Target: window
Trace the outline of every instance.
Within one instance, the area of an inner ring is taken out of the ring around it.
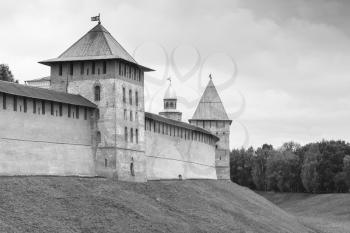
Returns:
[[[45,115],[45,101],[43,100],[41,101],[42,109],[42,114]]]
[[[133,115],[131,110],[130,113],[130,121],[133,121]]]
[[[95,62],[93,60],[92,65],[92,72],[90,73],[95,74]]]
[[[72,105],[68,104],[68,117],[71,117],[71,106]]]
[[[80,74],[83,75],[84,73],[84,66],[85,66],[84,62],[81,62],[80,65]]]
[[[76,118],[79,119],[79,106],[74,107],[76,108]]]
[[[120,62],[118,63],[119,67],[119,75],[121,75],[121,63]]]
[[[73,75],[73,63],[70,63],[70,75]]]
[[[100,85],[99,87],[98,85],[94,87],[94,91],[95,101],[100,101]]]
[[[100,119],[100,113],[99,109],[96,109],[96,113],[95,111],[96,118],[97,120]]]
[[[139,132],[137,128],[135,132],[135,138],[136,136],[135,140],[136,138],[136,142],[138,145],[139,136]]]
[[[59,103],[59,115],[62,116],[63,114],[63,108],[62,110],[63,106],[62,108],[62,103]]]
[[[23,100],[23,106],[24,112],[27,112],[27,98],[24,97]]]
[[[3,93],[3,109],[6,109],[7,105],[6,107],[6,95],[7,94]]]
[[[126,103],[126,91],[124,86],[123,89],[123,103]]]
[[[106,61],[103,61],[103,74],[106,74],[107,68],[107,66]]]
[[[89,68],[87,68],[87,75],[89,75]]]
[[[101,135],[100,131],[97,131],[96,136],[96,140],[97,144],[100,144],[101,142]]]
[[[36,111],[36,101],[37,100],[33,99],[33,112],[35,115]]]
[[[108,165],[108,160],[106,159],[104,160],[105,164],[105,167],[109,166]]]
[[[138,91],[136,91],[135,94],[135,105],[138,106]]]
[[[132,90],[129,90],[129,104],[132,105]]]
[[[127,111],[128,110],[124,109],[124,118],[122,119],[127,120]]]
[[[133,159],[132,157],[132,162],[130,164],[130,168],[131,176],[135,176],[134,168],[134,164]]]
[[[13,96],[13,110],[16,111],[17,111],[17,96]]]
[[[50,103],[50,107],[51,115],[54,115],[54,102],[51,101]]]
[[[59,76],[62,76],[63,66],[63,65],[61,62],[59,65]]]
[[[133,128],[130,128],[130,142],[133,143],[133,135],[134,137],[133,132]]]
[[[126,76],[126,71],[127,67],[126,64],[123,64],[124,72],[124,74],[122,75]]]
[[[125,142],[128,142],[128,130],[126,126],[124,129]]]
[[[84,110],[84,120],[87,120],[87,107],[85,107]]]
[[[135,115],[135,121],[138,121],[138,112],[136,110]]]

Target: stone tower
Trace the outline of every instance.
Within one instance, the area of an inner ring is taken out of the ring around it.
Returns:
[[[171,80],[169,77],[169,85],[166,91],[163,99],[164,105],[164,111],[160,112],[159,111],[159,115],[175,120],[181,121],[182,119],[182,112],[177,111],[177,96],[175,91],[171,84]]]
[[[93,153],[95,160],[97,174],[103,176],[116,177],[121,180],[146,181],[146,167],[144,133],[144,72],[152,70],[137,63],[132,57],[99,22],[81,38],[58,57],[40,62],[51,67],[51,89],[80,95],[90,100],[98,106],[96,113],[96,127],[92,134],[92,139],[94,143]]]
[[[222,102],[217,91],[211,77],[210,78],[209,82],[201,98],[193,117],[188,121],[192,124],[205,129],[218,136],[220,140],[216,143],[216,151],[215,155],[217,179],[230,179],[229,157],[230,149],[229,145],[230,127],[232,120],[229,119]]]

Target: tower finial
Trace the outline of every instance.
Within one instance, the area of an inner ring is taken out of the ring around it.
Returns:
[[[209,77],[211,81],[212,79],[212,74],[210,72]]]
[[[167,79],[171,85],[171,77],[168,77]]]

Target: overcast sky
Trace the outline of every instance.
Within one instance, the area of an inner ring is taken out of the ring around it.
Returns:
[[[23,1],[1,0],[0,29],[0,63],[8,63],[16,78],[22,81],[49,75],[49,67],[36,63],[41,60],[57,57],[73,43],[94,26],[95,22],[90,22],[90,17],[101,13],[102,23],[119,42],[132,54],[139,63],[158,70],[147,75],[145,80],[146,111],[159,112],[162,107],[162,100],[167,84],[164,78],[171,76],[179,98],[179,110],[183,111],[185,121],[191,117],[211,73],[228,113],[233,121],[231,129],[231,148],[252,145],[256,147],[266,142],[279,147],[283,142],[292,140],[303,144],[320,139],[342,139],[350,142],[350,1],[332,0],[285,0],[171,1],[158,0],[146,1],[71,1],[67,0],[53,1]]]

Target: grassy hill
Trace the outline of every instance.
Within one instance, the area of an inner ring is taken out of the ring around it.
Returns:
[[[337,232],[350,232],[350,194],[319,194],[315,195],[311,194],[289,193],[258,192],[263,196],[283,209],[292,214],[299,217],[299,220],[310,226],[317,231],[334,233]]]
[[[250,190],[227,181],[173,181],[151,182],[139,184],[115,181],[99,178],[53,177],[0,177],[0,232],[158,232],[268,232],[272,233],[291,232],[314,232],[299,222],[296,218]]]

